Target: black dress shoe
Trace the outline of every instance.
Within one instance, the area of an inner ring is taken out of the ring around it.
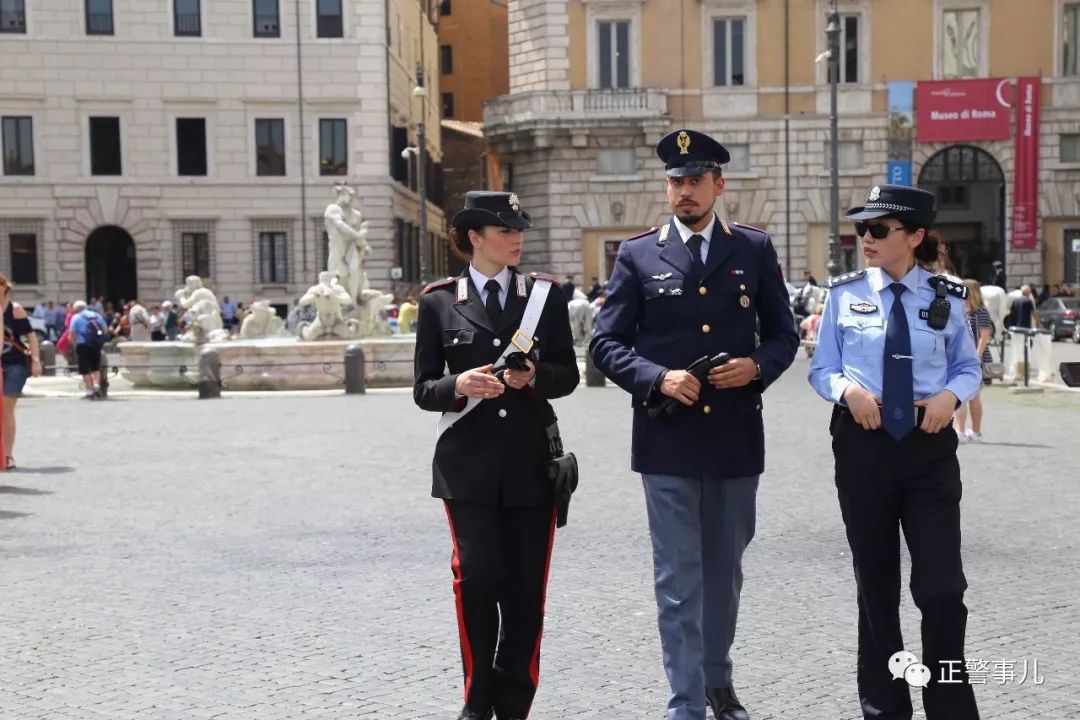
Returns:
[[[465,706],[462,710],[457,720],[492,720],[494,713],[493,709],[489,709],[483,712],[481,712]]]
[[[736,696],[732,687],[724,688],[706,688],[706,699],[713,712],[715,720],[749,720],[749,715]]]

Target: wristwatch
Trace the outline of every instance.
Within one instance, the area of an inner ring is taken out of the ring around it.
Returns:
[[[762,379],[761,370],[759,363],[751,357],[751,359],[754,363],[756,370],[756,374],[753,379],[753,380],[757,381]]]

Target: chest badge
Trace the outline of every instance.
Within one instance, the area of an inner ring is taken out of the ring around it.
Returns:
[[[739,301],[740,306],[744,309],[748,309],[751,303],[750,298],[744,294],[740,296]]]
[[[657,274],[651,276],[652,280],[662,281],[667,279],[671,277],[674,273],[669,272],[665,273]]]
[[[732,269],[731,271],[731,275],[734,276],[738,276],[745,275],[745,270],[741,269]]]
[[[855,303],[850,305],[850,310],[857,313],[864,314],[870,314],[878,311],[878,306],[870,303]]]

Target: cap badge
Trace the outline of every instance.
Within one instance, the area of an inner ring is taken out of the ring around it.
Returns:
[[[868,201],[872,202],[877,201],[880,197],[881,192],[879,186],[874,186],[870,191],[868,195]]]
[[[677,137],[676,141],[681,155],[688,155],[691,142],[691,138],[686,131],[681,131]]]
[[[517,194],[511,193],[509,197],[509,204],[514,212],[520,212],[520,207],[519,200]]]

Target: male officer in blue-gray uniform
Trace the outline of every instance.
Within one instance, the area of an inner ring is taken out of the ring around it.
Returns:
[[[899,613],[901,574],[899,539],[901,526],[911,557],[911,594],[922,615],[921,660],[931,674],[922,694],[926,720],[978,720],[979,714],[965,668],[964,647],[967,613],[963,597],[967,586],[961,559],[960,503],[962,488],[952,416],[954,409],[977,393],[983,376],[965,315],[966,287],[946,276],[935,276],[917,265],[938,259],[938,241],[929,232],[936,217],[934,194],[916,188],[882,184],[871,188],[863,205],[849,210],[869,268],[831,279],[809,376],[810,385],[834,407],[830,426],[838,498],[852,555],[858,593],[858,690],[864,719],[909,720],[913,717]]]
[[[733,691],[730,651],[734,635],[742,581],[741,558],[755,531],[755,498],[764,458],[761,393],[791,365],[799,345],[785,285],[771,240],[764,231],[725,222],[714,214],[715,199],[725,190],[720,167],[729,160],[728,151],[710,136],[683,128],[662,138],[656,152],[666,165],[666,191],[675,216],[662,226],[622,243],[590,348],[596,367],[633,396],[632,470],[642,474],[653,546],[655,582],[664,665],[672,691],[668,706],[668,720],[705,720],[707,700],[718,720],[744,720],[749,717]],[[696,359],[727,351],[733,359],[709,372],[704,384],[686,370]],[[673,412],[650,417],[649,410],[670,397],[681,403]]]

